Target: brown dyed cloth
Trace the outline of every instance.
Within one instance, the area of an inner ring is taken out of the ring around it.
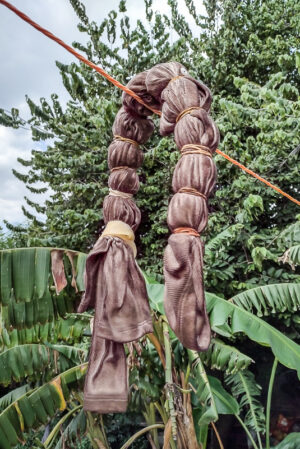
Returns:
[[[88,256],[86,264],[86,291],[77,311],[82,312],[91,307],[95,307],[95,314],[89,364],[84,390],[84,409],[101,413],[120,412],[126,410],[127,404],[128,386],[126,361],[123,343],[136,340],[145,334],[153,331],[151,318],[144,279],[136,263],[134,255],[134,241],[129,239],[125,232],[133,234],[129,226],[121,222],[110,222],[118,223],[124,231],[110,235],[103,233]],[[122,234],[122,238],[115,236]]]
[[[202,271],[203,261],[203,244],[199,237],[181,234],[174,234],[169,237],[167,249],[165,251],[164,257],[167,262],[164,266],[164,273],[166,289],[166,295],[164,304],[165,310],[170,326],[185,347],[198,351],[206,351],[209,345],[211,332],[205,304],[205,299],[203,285],[203,275]]]

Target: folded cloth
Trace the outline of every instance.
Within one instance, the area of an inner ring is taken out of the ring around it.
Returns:
[[[127,381],[126,362],[123,343],[136,340],[147,333],[153,332],[152,322],[144,278],[135,260],[135,254],[134,235],[131,229],[126,223],[120,222],[111,224],[110,222],[90,253],[87,259],[85,277],[86,291],[77,311],[82,312],[88,308],[95,307],[95,313],[91,350],[84,391],[84,409],[108,413],[126,410],[127,399]]]
[[[95,332],[92,338],[92,342],[89,360],[89,364],[84,387],[84,410],[92,411],[102,413],[125,412],[127,407],[128,395],[128,387],[127,370],[125,353],[123,344],[104,339],[97,336]]]
[[[171,234],[165,251],[164,258],[165,295],[164,302],[164,307],[170,326],[184,346],[197,351],[205,351],[209,347],[211,334],[208,316],[206,311],[202,269],[203,265],[203,256],[204,248],[200,238],[191,235],[181,234]]]

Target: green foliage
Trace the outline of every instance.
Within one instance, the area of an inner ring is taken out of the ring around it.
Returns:
[[[233,374],[239,371],[247,368],[253,361],[250,357],[240,352],[236,347],[226,344],[221,340],[217,338],[212,338],[210,346],[206,352],[200,353],[200,357],[204,364],[208,366],[212,369],[220,370],[228,374]]]
[[[68,370],[58,376],[49,382],[39,387],[27,392],[9,405],[0,415],[1,448],[8,449],[17,444],[19,437],[22,441],[22,436],[24,431],[39,427],[43,424],[47,424],[49,417],[53,417],[58,411],[66,409],[66,400],[69,399],[72,389],[76,390],[82,381],[88,364],[79,365]]]
[[[56,345],[27,344],[16,346],[0,353],[0,383],[3,385],[9,385],[12,381],[19,382],[26,378],[30,381],[35,380],[43,381],[56,373],[64,371],[76,364],[82,363],[87,356],[84,350],[70,346],[62,345]]]
[[[160,62],[176,60],[186,65],[192,75],[204,81],[213,90],[212,114],[221,132],[221,149],[293,196],[298,196],[299,150],[299,55],[293,50],[297,48],[299,5],[292,0],[240,1],[204,0],[206,14],[198,15],[193,0],[184,0],[197,29],[194,34],[185,17],[179,14],[176,0],[169,0],[170,17],[153,10],[152,0],[145,0],[146,22],[132,23],[126,13],[126,1],[120,1],[119,11],[113,11],[100,23],[89,20],[82,1],[69,0],[78,18],[85,45],[75,41],[73,46],[124,84],[135,74]],[[198,401],[193,410],[198,435],[204,442],[208,423],[222,413],[238,414],[236,399],[229,394],[215,376],[205,373],[204,365],[221,379],[223,373],[235,380],[232,384],[249,426],[260,432],[263,422],[253,377],[246,371],[252,360],[245,354],[241,343],[246,336],[258,343],[269,347],[283,364],[294,369],[300,366],[299,346],[285,335],[288,326],[298,339],[297,324],[299,320],[299,270],[300,216],[295,214],[297,206],[217,155],[218,180],[215,195],[210,201],[209,223],[205,232],[206,254],[205,282],[207,302],[212,328],[217,334],[207,354],[193,354],[191,382],[198,393]],[[111,126],[120,104],[121,93],[83,63],[56,63],[70,100],[64,109],[56,93],[37,102],[25,97],[32,117],[26,122],[15,108],[10,113],[0,108],[0,124],[14,128],[30,126],[34,141],[51,140],[46,150],[34,150],[29,160],[18,159],[26,174],[14,168],[15,175],[38,200],[25,199],[27,206],[23,208],[27,224],[18,227],[7,223],[11,236],[0,235],[1,248],[29,246],[66,247],[86,252],[96,240],[103,224],[101,207],[108,190],[107,148],[112,138]],[[63,262],[67,285],[59,295],[55,294],[55,283],[50,268],[50,249],[1,252],[1,345],[6,356],[24,352],[24,348],[42,347],[51,354],[59,347],[57,366],[71,415],[57,413],[59,406],[45,411],[45,402],[39,403],[49,389],[46,384],[15,389],[1,399],[0,446],[7,449],[23,436],[23,407],[27,407],[25,415],[37,426],[54,416],[59,417],[63,430],[72,440],[85,426],[79,406],[81,398],[68,393],[70,384],[60,363],[64,356],[63,343],[86,345],[83,335],[91,317],[84,314],[80,319],[74,312],[78,297],[73,287],[76,283],[79,291],[84,291],[83,274],[85,254],[63,254]],[[146,274],[153,273],[159,282],[162,277],[162,254],[168,234],[166,216],[173,168],[178,158],[173,139],[160,137],[156,132],[145,148],[145,160],[140,172],[141,187],[136,199],[142,213],[142,222],[137,234],[138,259]],[[166,425],[169,415],[165,404],[164,375],[157,351],[151,343],[144,344],[131,371],[131,408],[139,411],[151,403]],[[163,314],[163,286],[146,275],[148,292],[156,315]],[[171,332],[174,363],[179,372],[189,364],[187,354]],[[53,193],[42,205],[37,197],[49,186]],[[161,323],[155,318],[155,335],[163,347]],[[56,388],[50,392],[49,404],[59,404],[60,397]],[[271,324],[276,312],[282,332]],[[14,363],[25,378],[31,371],[27,370]],[[53,444],[63,447],[65,442],[54,437]],[[42,416],[34,415],[34,400]],[[51,360],[49,371],[55,368],[55,359]],[[67,363],[79,363],[72,356]],[[43,219],[35,217],[36,213],[43,214]],[[113,428],[113,422],[108,420],[107,425]]]
[[[256,382],[253,373],[246,370],[233,375],[227,375],[225,378],[226,385],[230,387],[231,392],[234,397],[239,400],[240,409],[246,411],[245,416],[245,424],[251,429],[252,429],[258,433],[265,431],[265,417],[263,408],[259,400],[261,393],[261,387]]]
[[[206,14],[198,16],[193,0],[185,1],[196,30],[194,34],[185,17],[178,12],[177,1],[169,0],[170,17],[153,10],[152,1],[145,1],[146,22],[132,23],[126,13],[126,0],[120,3],[118,12],[113,10],[100,24],[88,19],[83,3],[78,0],[69,0],[79,20],[79,27],[87,44],[76,42],[72,45],[124,83],[135,74],[159,62],[177,60],[185,64],[194,76],[201,79],[210,86],[214,94],[213,115],[219,126],[222,138],[221,149],[291,194],[297,196],[299,109],[299,93],[296,86],[299,80],[294,50],[297,40],[297,19],[299,5],[292,0],[242,2],[235,0],[225,2],[208,0],[204,2]],[[33,151],[30,161],[19,160],[30,170],[24,175],[15,168],[14,173],[31,192],[40,192],[35,183],[42,182],[54,192],[41,206],[38,201],[26,200],[30,208],[23,211],[30,222],[25,234],[20,228],[16,229],[29,246],[37,245],[67,247],[85,251],[94,243],[103,224],[101,206],[107,191],[107,148],[112,138],[111,126],[120,104],[120,92],[89,68],[80,63],[74,62],[68,65],[57,62],[62,81],[71,98],[64,111],[57,95],[53,94],[50,100],[42,98],[38,104],[26,97],[31,114],[27,126],[31,126],[33,139],[38,141],[55,136],[46,151]],[[252,286],[291,280],[296,276],[287,268],[283,271],[276,269],[277,259],[287,249],[276,245],[276,237],[294,221],[295,205],[225,161],[221,156],[216,156],[218,171],[218,182],[215,197],[210,200],[212,213],[206,233],[206,241],[211,240],[228,228],[228,241],[215,242],[213,251],[208,251],[206,258],[209,268],[206,274],[206,286],[220,295],[229,296]],[[142,212],[142,221],[138,234],[138,256],[145,272],[162,273],[162,253],[168,233],[166,215],[173,166],[177,160],[174,142],[169,138],[160,138],[156,132],[145,148],[145,161],[140,173],[141,187],[136,199]],[[17,109],[12,109],[11,114],[1,110],[0,121],[4,126],[24,126],[25,122],[20,118]],[[43,212],[45,218],[42,222],[34,217],[34,211]]]
[[[300,439],[300,433],[291,433],[282,441],[275,447],[271,449],[296,449],[299,447]]]
[[[199,426],[208,424],[217,420],[218,418],[218,414],[216,405],[211,386],[204,368],[202,363],[197,353],[193,351],[188,350],[189,358],[194,367],[193,371],[195,378],[196,389],[195,392],[198,402],[200,410],[200,418],[198,422]]]

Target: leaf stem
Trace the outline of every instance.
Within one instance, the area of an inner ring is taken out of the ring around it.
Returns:
[[[224,449],[224,446],[222,442],[221,438],[217,429],[214,423],[215,422],[211,422],[212,427],[214,431],[220,447],[220,449]]]
[[[167,322],[163,322],[163,333],[164,337],[165,355],[166,366],[165,369],[166,391],[169,407],[170,416],[172,424],[172,435],[174,440],[178,439],[177,438],[176,414],[174,407],[173,387],[172,366],[172,361],[171,348],[169,336],[169,330]]]
[[[163,428],[165,427],[164,424],[155,424],[144,428],[141,430],[137,432],[127,440],[127,442],[119,449],[126,449],[138,438],[145,433],[146,433],[154,429]]]
[[[249,389],[249,388],[242,373],[240,372],[238,372],[238,374],[240,378],[244,388],[244,390],[248,398],[248,401],[251,413],[253,417],[254,423],[255,421],[255,426],[256,430],[257,438],[259,446],[260,449],[264,449],[262,447],[261,436],[260,438],[259,428],[253,404],[251,395]]]
[[[47,438],[44,443],[44,446],[48,449],[51,447],[54,441],[57,434],[61,428],[62,425],[69,417],[71,415],[81,408],[82,408],[82,405],[81,404],[76,407],[72,409],[66,414],[62,417],[52,430]]]
[[[250,432],[245,424],[239,416],[240,415],[235,414],[234,416],[235,416],[245,431],[252,444],[254,449],[258,449],[258,447],[255,442]]]
[[[267,400],[266,411],[266,449],[270,449],[270,420],[271,404],[272,394],[275,376],[278,363],[278,360],[275,356],[271,372],[268,390]]]

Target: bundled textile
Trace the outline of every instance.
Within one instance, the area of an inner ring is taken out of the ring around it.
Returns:
[[[214,187],[216,180],[216,169],[212,156],[219,143],[219,133],[215,124],[209,115],[212,98],[208,88],[188,75],[185,68],[179,63],[159,64],[149,71],[146,82],[148,92],[156,98],[160,96],[162,103],[162,115],[160,123],[160,134],[167,135],[174,132],[175,141],[181,153],[181,157],[176,166],[173,174],[172,187],[175,193],[170,202],[168,210],[168,225],[172,233],[168,241],[164,256],[165,298],[164,304],[167,317],[170,325],[185,347],[199,351],[203,351],[208,348],[210,341],[210,328],[205,305],[203,278],[203,264],[204,248],[200,235],[206,226],[208,219],[208,212],[207,201]]]
[[[148,116],[153,113],[125,92],[122,98],[123,105],[117,115],[113,127],[114,139],[108,149],[108,165],[110,169],[109,194],[103,201],[103,214],[106,227],[88,257],[86,265],[86,291],[77,311],[82,312],[91,307],[95,307],[95,315],[89,364],[84,391],[84,409],[101,413],[126,411],[128,388],[126,360],[123,343],[136,340],[153,330],[144,279],[135,261],[136,252],[134,234],[140,224],[141,214],[133,199],[139,188],[139,181],[136,171],[143,163],[143,153],[138,146],[147,142],[155,127]],[[216,170],[212,157],[219,141],[219,133],[209,114],[212,95],[206,86],[192,78],[181,64],[173,62],[157,65],[148,71],[138,74],[129,82],[128,87],[141,97],[145,103],[153,108],[162,110],[160,133],[166,136],[174,131],[175,141],[181,153],[181,157],[174,170],[172,186],[175,193],[170,202],[168,213],[168,223],[171,233],[164,256],[165,294],[165,311],[171,327],[186,347],[197,350],[206,350],[210,341],[210,329],[205,306],[202,269],[204,248],[199,235],[207,225],[208,214],[207,201],[214,187],[216,179]]]

